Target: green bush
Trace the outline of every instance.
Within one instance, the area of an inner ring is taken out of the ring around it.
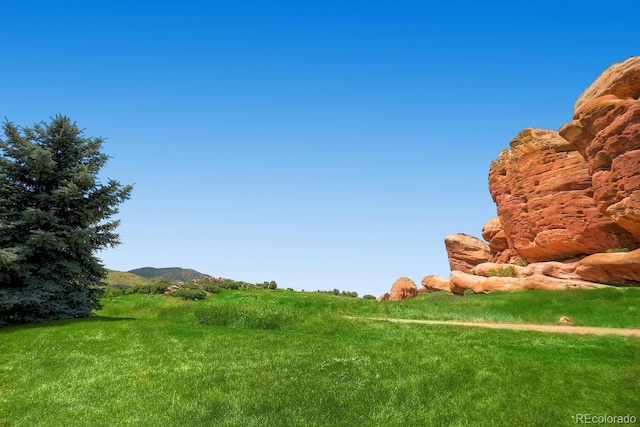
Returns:
[[[165,280],[162,280],[151,285],[151,290],[152,288],[154,294],[164,294],[171,285],[171,283]]]
[[[205,291],[199,288],[180,288],[180,289],[167,293],[166,295],[183,299],[184,300],[196,300],[205,299],[207,295]]]
[[[218,293],[220,292],[220,288],[218,284],[211,282],[206,282],[201,284],[202,288],[206,291],[210,293]]]
[[[504,277],[516,277],[517,275],[515,270],[515,266],[511,265],[508,266],[503,268],[497,269],[493,269],[489,271],[489,275],[491,276]]]
[[[368,294],[361,297],[364,299],[370,299],[375,300],[376,298],[375,296]]]

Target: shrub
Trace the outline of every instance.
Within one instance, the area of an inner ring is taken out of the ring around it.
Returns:
[[[210,282],[206,282],[200,285],[203,287],[201,288],[210,293],[218,293],[220,292],[220,288],[218,284]]]
[[[184,300],[196,300],[205,299],[207,295],[205,291],[199,288],[180,288],[180,289],[167,293],[166,295],[183,299]]]
[[[504,277],[516,277],[517,275],[515,270],[515,266],[511,265],[508,266],[503,268],[497,269],[493,269],[489,271],[489,275],[491,276]]]
[[[156,283],[136,286],[132,288],[132,293],[149,294],[164,294],[171,285],[168,281],[161,281]]]
[[[375,296],[368,294],[361,297],[364,299],[370,299],[375,300],[376,298]]]
[[[152,293],[159,294],[164,294],[171,285],[171,283],[165,280],[164,280],[157,282],[152,285],[151,286]]]

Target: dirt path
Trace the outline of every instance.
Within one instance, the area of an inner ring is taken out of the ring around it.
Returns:
[[[448,325],[474,327],[479,327],[495,329],[523,330],[544,332],[597,335],[613,335],[628,336],[640,338],[640,329],[592,327],[561,325],[528,324],[506,323],[470,322],[462,321],[428,320],[408,319],[380,318],[368,318],[348,317],[355,320],[359,319],[364,320],[383,321],[399,323],[412,323],[438,325]]]

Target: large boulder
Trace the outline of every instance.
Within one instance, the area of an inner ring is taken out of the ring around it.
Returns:
[[[491,219],[483,226],[482,233],[483,238],[489,243],[489,249],[492,254],[496,254],[506,250],[509,248],[508,237],[501,224],[499,216],[496,216]]]
[[[470,272],[476,265],[488,261],[491,255],[487,244],[480,239],[461,233],[450,235],[445,236],[445,245],[448,256],[451,271],[457,271]]]
[[[392,286],[388,300],[393,301],[409,298],[412,298],[416,296],[418,292],[418,289],[415,283],[410,279],[406,277],[402,277],[396,280]]]
[[[489,249],[491,256],[489,261],[496,262],[509,262],[518,259],[518,255],[509,240],[509,237],[502,227],[499,216],[495,216],[485,223],[482,230],[482,236],[489,244]]]
[[[631,249],[640,247],[640,57],[633,57],[623,62],[615,64],[603,72],[596,80],[577,100],[574,111],[574,120],[560,128],[560,134],[572,143],[586,160],[594,191],[593,196],[599,209],[621,227],[628,231],[635,239],[626,246]]]
[[[450,291],[450,284],[449,280],[435,275],[429,275],[422,279],[421,283],[424,287],[419,290],[422,291],[427,291],[431,292],[436,291]]]
[[[595,282],[606,283],[618,285],[627,285],[640,286],[640,249],[629,252],[605,253],[594,254],[586,257],[578,262],[575,271],[576,274],[583,279]]]
[[[587,164],[581,154],[575,150],[574,145],[554,131],[530,128],[522,131],[510,142],[511,149],[502,151],[490,166],[489,181],[490,192],[496,204],[501,225],[516,252],[530,262],[564,259],[580,255],[601,252],[613,247],[628,247],[635,240],[610,218],[599,210],[593,198],[593,190]]]

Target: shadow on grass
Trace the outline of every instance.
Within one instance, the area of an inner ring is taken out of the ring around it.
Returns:
[[[79,318],[55,320],[40,323],[13,325],[11,325],[0,327],[0,334],[13,332],[18,330],[42,328],[55,327],[79,323],[113,322],[137,320],[139,319],[128,317],[111,317],[95,315],[87,318]]]

